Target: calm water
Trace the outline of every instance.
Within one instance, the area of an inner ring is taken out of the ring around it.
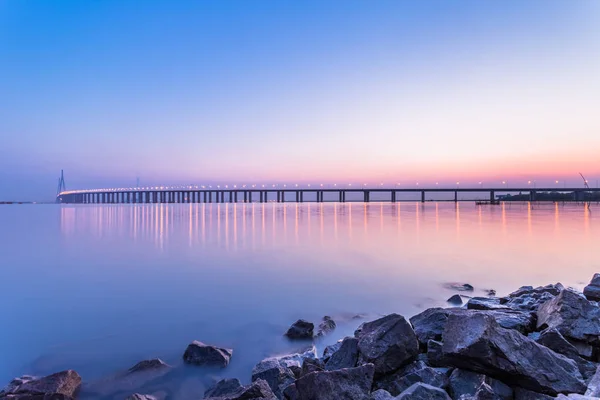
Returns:
[[[360,322],[350,318],[360,312],[372,316],[396,311],[410,317],[424,308],[443,304],[452,292],[442,287],[444,282],[457,281],[474,284],[476,294],[493,287],[501,296],[525,284],[538,285],[557,282],[581,288],[600,267],[600,208],[577,206],[517,204],[479,208],[471,204],[428,203],[372,204],[272,204],[63,206],[51,205],[0,206],[0,303],[3,326],[0,343],[0,380],[6,381],[21,373],[44,374],[67,368],[77,369],[87,380],[130,366],[141,359],[158,356],[177,365],[187,344],[195,339],[236,349],[231,364],[223,373],[248,380],[251,366],[262,358],[292,346],[280,336],[297,317],[316,320],[327,314],[342,322],[329,343],[351,332]]]

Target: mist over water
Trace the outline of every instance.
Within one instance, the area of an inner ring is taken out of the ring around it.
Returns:
[[[574,205],[520,203],[478,207],[471,203],[430,203],[210,204],[114,205],[24,205],[0,206],[0,283],[0,308],[4,327],[0,342],[0,380],[5,382],[20,374],[49,374],[68,367],[78,370],[86,381],[126,368],[145,358],[160,357],[170,364],[179,364],[185,347],[192,339],[235,349],[231,365],[219,374],[249,379],[251,366],[268,355],[299,348],[280,336],[299,317],[316,321],[326,314],[339,321],[339,327],[319,348],[351,333],[361,321],[352,319],[357,313],[372,316],[396,311],[408,317],[428,307],[443,305],[453,292],[442,287],[445,282],[467,282],[476,287],[473,295],[484,295],[484,289],[495,289],[501,296],[522,286],[560,282],[580,289],[600,267],[596,252],[600,236],[600,208]]]

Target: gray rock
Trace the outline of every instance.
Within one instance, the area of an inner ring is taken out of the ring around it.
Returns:
[[[516,387],[515,386],[514,392],[515,394],[514,399],[517,400],[553,400],[556,398],[547,395],[527,390],[522,388]]]
[[[323,337],[327,335],[332,332],[336,328],[336,324],[331,317],[327,316],[323,317],[323,321],[319,324],[318,328],[317,337]]]
[[[206,390],[204,394],[204,398],[217,397],[221,397],[227,395],[233,395],[241,393],[244,389],[239,379],[235,378],[229,379],[223,379],[218,382],[212,387]]]
[[[232,349],[220,348],[213,346],[207,345],[199,341],[194,341],[189,345],[184,353],[183,358],[184,362],[190,364],[201,366],[220,367],[225,367],[229,364],[233,351]]]
[[[469,315],[450,315],[443,336],[443,355],[454,366],[485,374],[509,384],[517,385],[534,391],[554,395],[560,393],[583,393],[585,387],[580,373],[575,363],[513,330],[503,328],[489,315],[477,313]]]
[[[463,304],[463,301],[461,296],[457,294],[456,294],[452,296],[446,301],[450,304],[457,306],[459,306]]]
[[[487,295],[491,297],[496,296],[496,290],[492,289],[484,289],[484,291],[485,291]]]
[[[509,307],[500,303],[500,298],[496,298],[494,297],[490,298],[486,297],[473,297],[466,303],[467,309],[480,310],[509,310]]]
[[[599,366],[596,372],[589,381],[585,395],[590,396],[600,397],[600,368]],[[598,274],[597,274],[593,277],[595,278]]]
[[[243,388],[240,391],[219,396],[209,397],[205,397],[205,399],[210,400],[278,400],[271,390],[269,386],[264,380],[259,380]]]
[[[448,289],[460,291],[473,291],[474,287],[471,285],[467,283],[461,283],[452,282],[444,284],[444,287]]]
[[[449,309],[437,308],[430,308],[410,318],[410,322],[418,339],[420,346],[424,348],[429,340],[433,340],[440,341],[449,315]]]
[[[443,344],[440,342],[432,340],[427,341],[427,349],[426,358],[428,364],[434,367],[444,367],[448,365],[444,358],[442,348]]]
[[[159,358],[153,358],[155,359],[143,360],[132,367],[127,371],[130,373],[142,372],[152,370],[163,369],[167,369],[171,367]]]
[[[549,348],[557,353],[561,354],[574,361],[577,365],[584,379],[587,380],[595,374],[596,368],[595,364],[582,358],[576,348],[561,335],[559,331],[553,328],[554,329],[546,329],[540,334],[538,339],[535,339],[537,343]]]
[[[340,340],[334,344],[325,347],[322,358],[324,362],[327,362],[330,357],[336,352],[339,350],[342,344],[342,340]]]
[[[447,369],[443,368],[432,368],[428,366],[422,361],[416,361],[402,368],[393,374],[384,376],[378,379],[374,383],[374,389],[383,389],[395,396],[400,394],[414,384],[419,382],[428,384],[435,387],[444,388],[448,387],[449,380],[447,374]]]
[[[589,285],[584,288],[583,293],[588,300],[595,301],[600,301],[600,273],[595,273]]]
[[[325,364],[325,370],[334,370],[344,368],[351,368],[357,365],[359,353],[358,348],[358,339],[351,337],[346,337],[342,342],[340,348],[335,352],[331,356]]]
[[[416,357],[419,352],[419,344],[416,336],[410,324],[401,316],[397,314],[391,314],[377,320],[370,322],[364,324],[358,340],[359,358],[359,363],[373,363],[375,367],[375,375],[381,375],[392,372],[409,363]]]
[[[562,290],[559,295],[539,307],[537,312],[538,318],[537,325],[538,329],[554,328],[560,332],[565,338],[583,341],[590,344],[600,344],[600,307],[595,303],[590,302],[580,294],[570,290]]]
[[[484,384],[488,385],[494,393],[504,400],[509,400],[513,398],[513,391],[510,387],[498,380],[479,373],[474,372],[457,368],[453,370],[449,378],[448,391],[453,399],[458,399],[462,397],[470,397],[474,396],[479,388]]]
[[[158,400],[158,398],[156,396],[152,395],[135,393],[126,398],[126,400]]]
[[[296,377],[290,368],[281,364],[279,360],[275,358],[268,358],[258,363],[252,370],[252,381],[264,380],[269,386],[276,397],[281,398],[283,394],[284,389],[295,381]]]
[[[422,383],[416,383],[410,387],[400,394],[396,399],[401,400],[451,400],[447,393],[443,390],[439,388],[429,385]]]
[[[305,359],[302,365],[300,374],[297,377],[297,379],[309,373],[313,372],[317,372],[325,370],[325,365],[322,360],[318,359],[312,359],[306,358],[308,359]]]
[[[289,386],[285,388],[283,393],[284,395],[283,399],[288,400],[298,400],[299,398],[299,394],[295,384],[290,384]]]
[[[54,400],[69,400],[75,397],[81,385],[81,378],[78,373],[72,370],[67,370],[40,378],[26,377],[18,378],[14,380],[5,388],[0,392],[0,396],[8,399],[27,400],[25,399]]]
[[[374,374],[375,368],[373,364],[367,364],[362,366],[353,368],[332,371],[314,372],[307,375],[297,380],[295,383],[298,395],[298,400],[369,400]]]
[[[569,400],[598,400],[598,398],[596,397],[587,396],[578,394],[570,394],[567,396],[560,394],[560,395],[556,397],[556,399]]]
[[[380,389],[371,393],[370,400],[393,400],[396,398],[393,396],[388,392],[382,389]]]
[[[306,321],[302,319],[298,319],[295,323],[291,325],[287,332],[285,334],[288,338],[293,339],[312,339],[314,334],[314,324],[310,322]]]
[[[528,311],[535,311],[542,304],[556,297],[564,287],[562,284],[558,283],[557,284],[534,288],[531,286],[524,286],[500,300],[501,303],[513,309]]]
[[[504,400],[504,398],[495,392],[490,386],[483,382],[472,397],[469,397],[469,400]]]

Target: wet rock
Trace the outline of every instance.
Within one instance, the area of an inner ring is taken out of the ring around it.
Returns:
[[[419,344],[416,336],[410,324],[401,316],[397,314],[391,314],[377,320],[370,322],[364,324],[358,340],[359,359],[359,363],[373,363],[375,367],[375,375],[381,375],[386,374],[394,371],[410,362],[416,357],[419,352]]]
[[[448,318],[449,309],[437,308],[430,308],[410,318],[410,322],[412,325],[421,347],[425,348],[429,340],[433,340],[440,341]]]
[[[506,383],[520,386],[535,391],[554,395],[560,393],[582,393],[585,389],[581,375],[575,363],[513,330],[503,328],[489,315],[476,313],[469,315],[450,315],[443,336],[443,355],[454,366],[482,373],[500,380]]]
[[[22,400],[37,399],[42,400],[46,399],[57,400],[69,400],[75,397],[81,385],[81,378],[78,373],[72,370],[67,370],[39,378],[34,378],[29,376],[15,379],[5,388],[0,392],[0,396],[9,399]]]
[[[135,393],[126,398],[126,400],[159,400],[159,398],[153,395],[143,394]]]
[[[558,400],[598,400],[598,398],[596,397],[587,396],[578,394],[569,394],[568,396],[561,394],[555,398]]]
[[[589,382],[586,390],[585,395],[590,396],[600,397],[600,368],[599,366],[597,370],[595,373],[592,377]]]
[[[496,296],[496,290],[492,289],[485,289],[484,292],[485,292],[487,296],[491,297]]]
[[[547,329],[540,333],[539,338],[535,339],[537,343],[549,348],[557,353],[561,354],[574,361],[577,365],[584,379],[587,380],[595,374],[596,368],[595,364],[582,358],[579,354],[578,350],[569,342],[555,329]]]
[[[340,340],[334,344],[325,347],[323,354],[323,358],[322,356],[324,362],[327,362],[330,357],[336,352],[340,349],[343,340]]]
[[[264,380],[269,386],[276,397],[281,398],[283,394],[284,389],[296,380],[296,376],[290,368],[282,364],[275,358],[271,358],[260,361],[252,370],[252,381]]]
[[[193,341],[187,348],[183,356],[183,359],[186,363],[200,366],[221,367],[225,367],[229,364],[233,351],[232,349],[220,348],[213,346],[207,345],[199,341]]]
[[[600,301],[600,273],[595,273],[589,285],[584,288],[583,293],[588,300],[595,301]]]
[[[314,332],[314,324],[310,322],[306,321],[302,319],[298,319],[295,323],[291,325],[287,332],[285,334],[288,338],[293,339],[312,339]]]
[[[501,299],[501,303],[513,309],[527,311],[535,311],[542,304],[556,297],[564,287],[562,284],[558,283],[557,284],[534,288],[531,286],[524,286],[516,291]]]
[[[484,297],[472,297],[467,303],[467,309],[480,310],[509,310],[509,307],[500,303],[500,298],[496,298],[494,297],[490,298]]]
[[[283,393],[284,395],[284,399],[287,400],[298,400],[299,398],[299,394],[295,384],[290,384],[289,386],[285,388]]]
[[[537,312],[538,316],[537,327],[540,329],[553,328],[559,331],[565,338],[579,340],[591,344],[600,344],[600,307],[595,303],[590,302],[580,294],[570,290],[562,290],[559,295],[539,307]]]
[[[271,390],[269,386],[264,380],[259,380],[249,385],[241,388],[240,390],[218,396],[209,397],[205,397],[205,399],[216,400],[278,400]]]
[[[429,340],[427,344],[427,349],[426,358],[428,364],[434,367],[444,367],[448,365],[444,358],[442,348],[443,343],[433,340]]]
[[[325,370],[334,370],[344,368],[351,368],[357,365],[359,354],[358,346],[359,340],[353,337],[346,337],[341,343],[340,348],[335,352],[331,356],[325,364]]]
[[[444,287],[448,289],[460,291],[468,291],[470,292],[474,290],[473,286],[467,283],[461,283],[452,282],[444,284]]]
[[[456,294],[452,296],[446,301],[450,304],[457,306],[459,306],[463,304],[463,300],[462,300],[461,296]]]
[[[447,374],[448,370],[445,368],[432,368],[428,366],[422,361],[417,361],[402,368],[398,371],[392,374],[381,377],[374,382],[374,389],[383,389],[395,396],[400,394],[414,384],[419,382],[428,384],[435,387],[444,388],[448,387],[449,380]]]
[[[515,393],[514,399],[517,400],[553,400],[556,398],[554,397],[543,394],[527,390],[522,388],[516,387],[514,390],[514,395]]]
[[[277,360],[282,365],[289,368],[292,367],[296,367],[301,368],[303,363],[305,359],[317,359],[318,357],[316,347],[312,345],[295,353],[289,354],[281,356],[271,357]]]
[[[317,372],[325,370],[325,366],[322,360],[318,359],[312,359],[308,358],[306,359],[305,359],[302,365],[300,374],[296,377],[298,378],[308,374],[309,373],[313,372]]]
[[[167,369],[171,367],[159,358],[153,358],[155,359],[144,360],[138,363],[132,367],[128,370],[129,373],[142,372],[151,370],[162,369]]]
[[[336,327],[336,322],[328,316],[323,317],[323,321],[319,324],[318,328],[317,337],[323,337],[334,331]]]
[[[462,397],[470,397],[474,396],[479,388],[484,384],[488,385],[491,389],[500,399],[509,400],[513,398],[513,390],[508,386],[500,381],[479,373],[474,372],[456,368],[458,369],[453,370],[449,378],[448,391],[453,399],[458,399]]]
[[[422,383],[416,383],[410,387],[400,394],[396,399],[401,400],[451,400],[447,393],[443,390],[439,388],[429,385]]]
[[[396,398],[393,396],[388,392],[382,389],[380,389],[371,393],[370,400],[393,400]]]
[[[204,394],[204,398],[217,397],[221,397],[226,395],[230,395],[242,392],[244,388],[241,384],[238,378],[232,378],[230,379],[223,379],[218,382],[212,387],[206,390]]]
[[[331,371],[315,372],[309,374],[297,380],[295,384],[299,400],[369,400],[375,369],[374,364],[367,364],[359,367]]]
[[[497,394],[490,386],[485,383],[482,383],[477,390],[473,396],[463,396],[459,399],[464,400],[504,400],[504,398]]]

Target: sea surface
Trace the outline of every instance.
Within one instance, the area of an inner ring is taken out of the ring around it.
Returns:
[[[43,375],[69,368],[77,370],[87,382],[126,368],[145,358],[158,357],[177,366],[188,343],[195,340],[235,349],[230,367],[212,374],[237,377],[249,382],[252,365],[267,356],[299,348],[282,337],[287,327],[299,317],[317,322],[326,314],[338,321],[337,331],[317,344],[318,350],[352,332],[364,320],[395,311],[409,317],[429,307],[440,306],[455,292],[443,286],[449,282],[471,283],[476,289],[470,295],[483,295],[488,288],[503,296],[523,285],[542,285],[558,282],[581,289],[600,268],[600,207],[592,205],[590,210],[581,205],[511,203],[498,206],[477,206],[472,203],[369,203],[105,205],[0,205],[0,312],[2,324],[0,340],[0,385],[21,374]]]

